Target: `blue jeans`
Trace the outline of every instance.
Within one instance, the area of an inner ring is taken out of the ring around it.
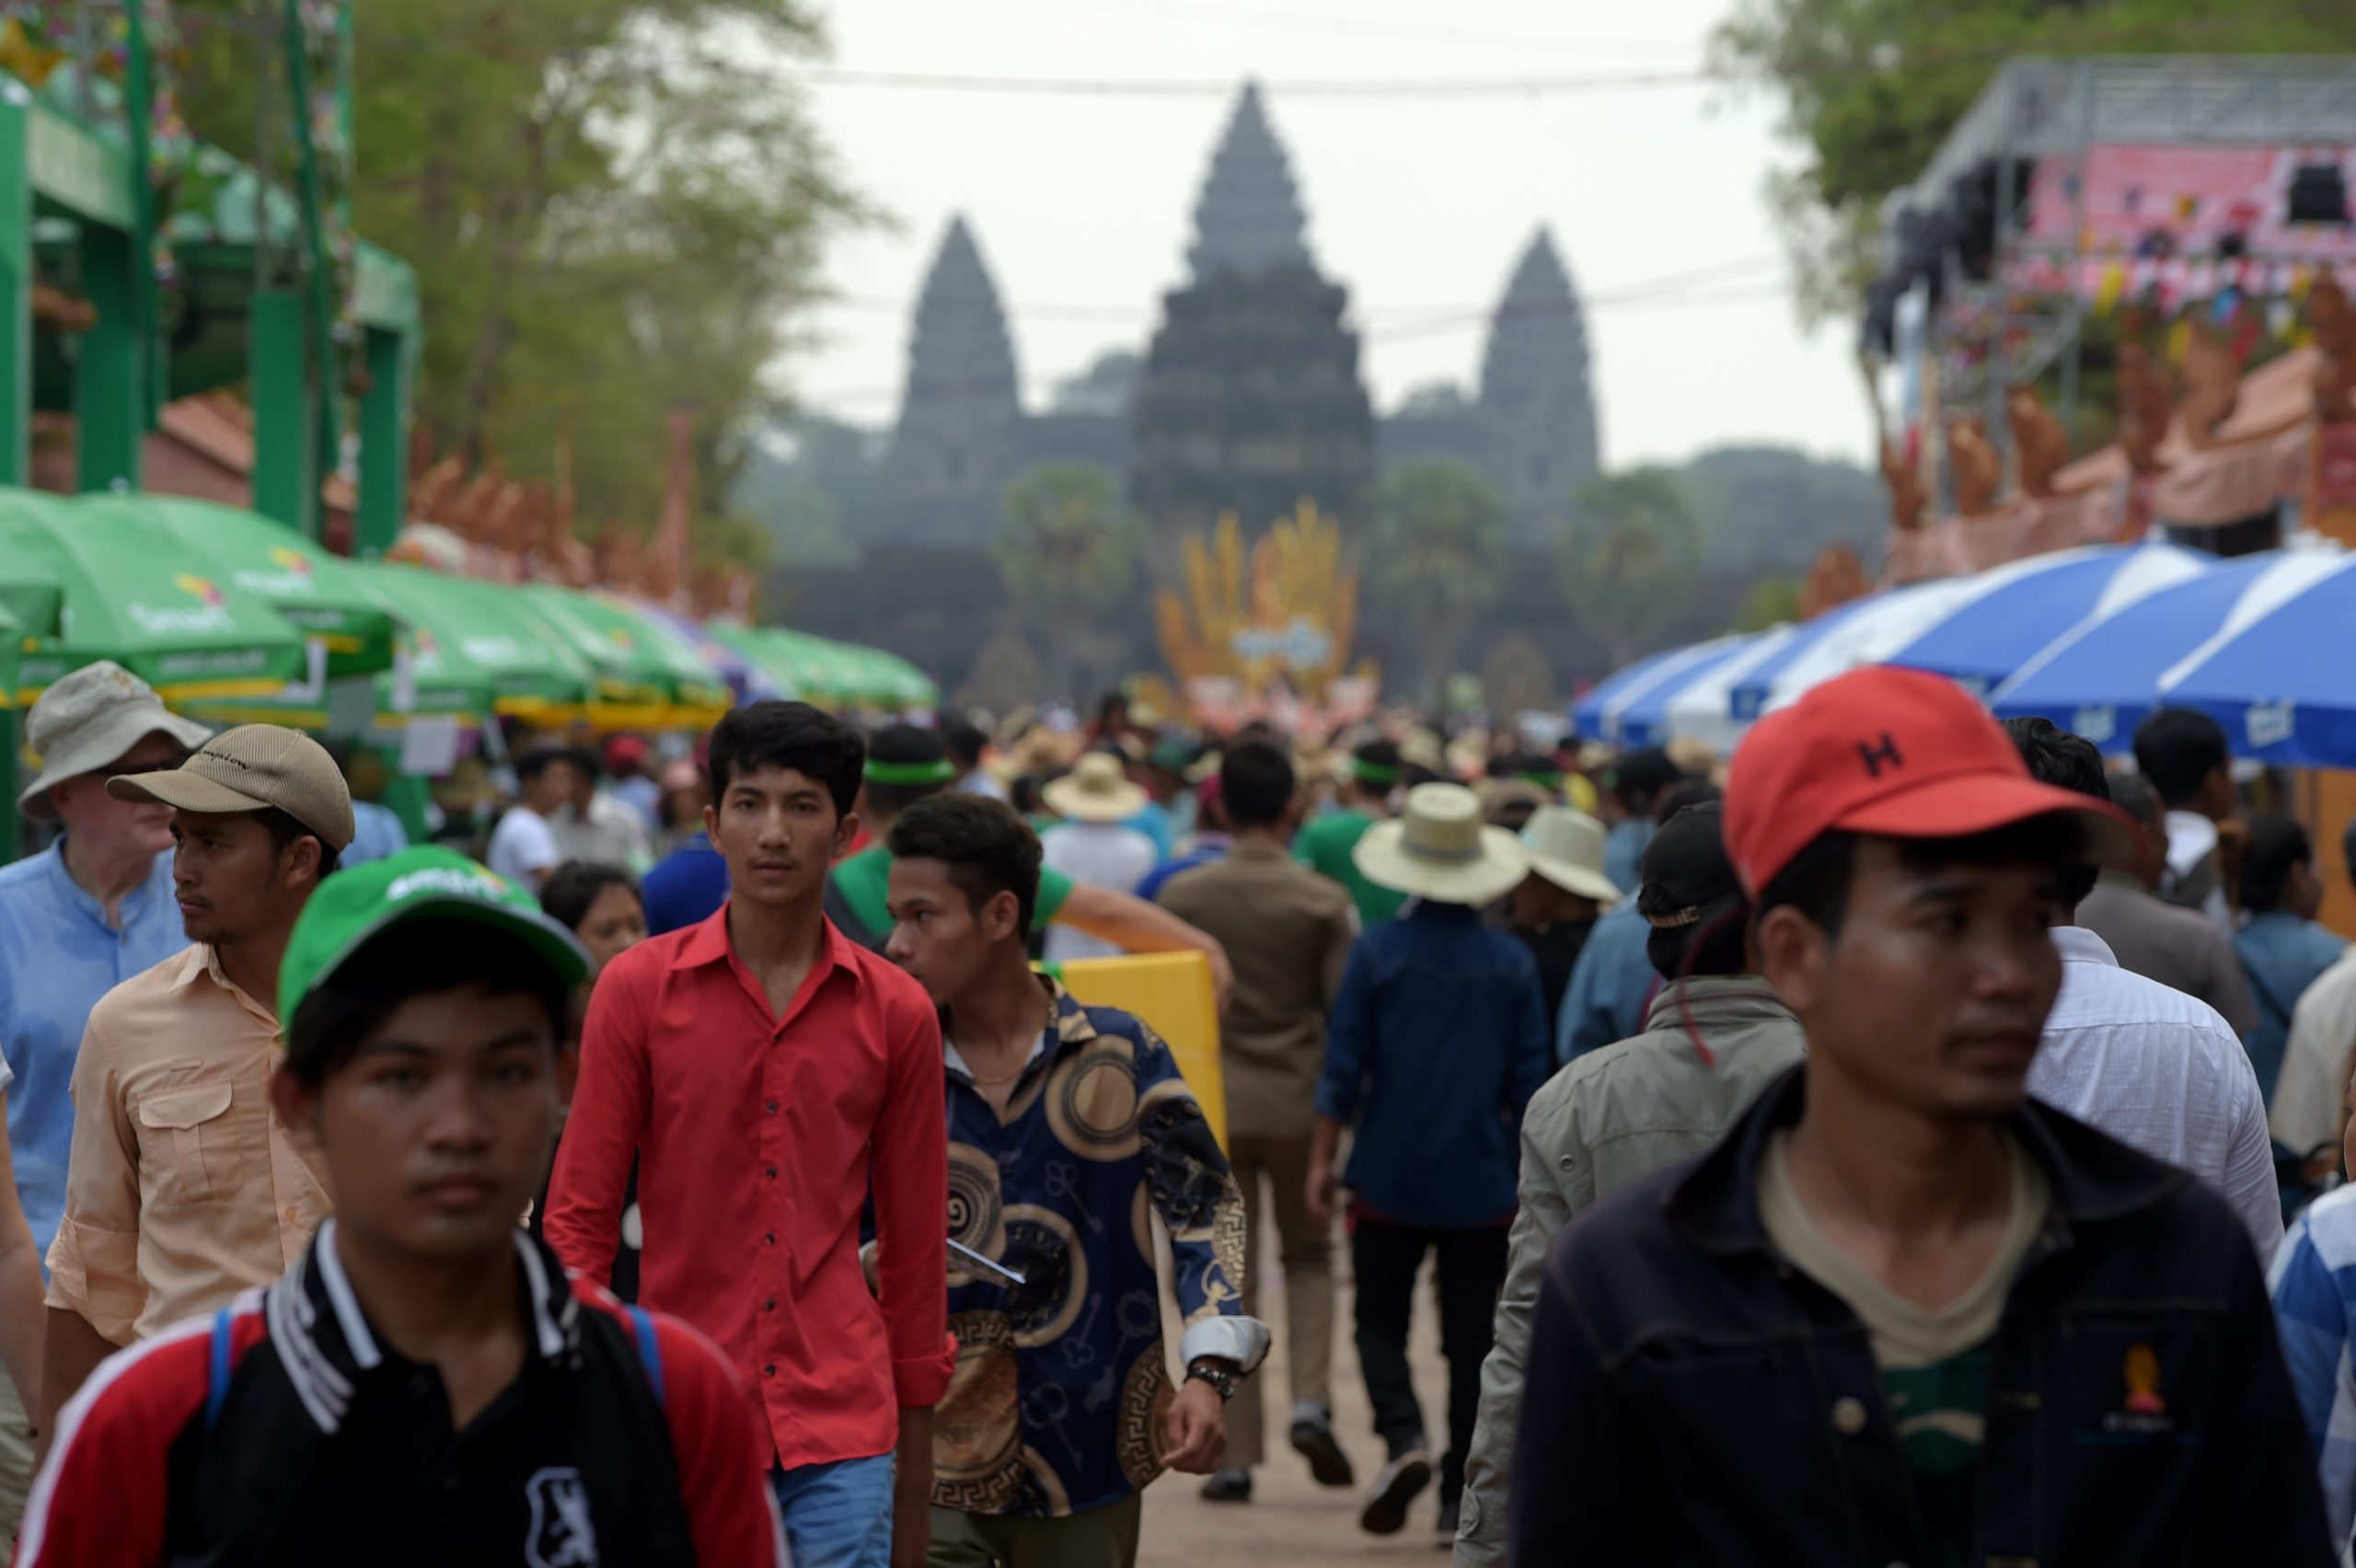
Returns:
[[[895,1457],[888,1452],[880,1456],[773,1470],[770,1474],[795,1568],[890,1568]]]

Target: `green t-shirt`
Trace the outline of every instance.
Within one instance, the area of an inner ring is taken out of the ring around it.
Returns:
[[[888,913],[888,877],[892,858],[885,845],[873,844],[834,867],[831,875],[832,887],[842,906],[865,930],[846,930],[847,935],[867,946],[878,946],[888,936],[893,923]],[[1061,911],[1074,886],[1068,875],[1043,867],[1032,928],[1043,931]]]
[[[1303,827],[1295,841],[1294,851],[1296,860],[1348,889],[1363,927],[1396,917],[1407,901],[1408,894],[1378,885],[1366,878],[1354,862],[1354,850],[1376,819],[1352,807],[1321,817]]]

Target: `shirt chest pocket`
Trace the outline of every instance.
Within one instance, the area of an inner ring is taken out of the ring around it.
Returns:
[[[234,1106],[233,1084],[222,1081],[173,1087],[143,1097],[136,1113],[142,1128],[143,1165],[149,1177],[149,1200],[160,1203],[191,1203],[233,1196],[242,1182],[245,1163]]]

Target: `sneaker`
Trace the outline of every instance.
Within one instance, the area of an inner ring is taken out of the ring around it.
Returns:
[[[1253,1480],[1249,1469],[1232,1467],[1219,1470],[1207,1479],[1200,1489],[1200,1495],[1205,1501],[1217,1504],[1249,1504],[1253,1494]]]
[[[1320,1486],[1346,1489],[1355,1483],[1355,1472],[1349,1459],[1338,1443],[1327,1420],[1295,1420],[1290,1428],[1289,1438],[1292,1448],[1308,1461],[1314,1480]]]
[[[1460,1530],[1461,1516],[1461,1497],[1444,1496],[1440,1500],[1436,1528],[1437,1539],[1436,1544],[1444,1550],[1452,1550]]]
[[[1409,1505],[1431,1482],[1435,1470],[1429,1454],[1417,1447],[1393,1458],[1380,1473],[1360,1516],[1363,1529],[1377,1535],[1395,1535],[1404,1528]]]

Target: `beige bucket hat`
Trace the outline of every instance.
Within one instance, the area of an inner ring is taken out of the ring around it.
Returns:
[[[1469,788],[1433,782],[1409,790],[1401,817],[1370,827],[1354,850],[1354,862],[1362,873],[1379,885],[1440,903],[1480,905],[1500,897],[1522,882],[1530,865],[1521,842],[1507,831],[1484,825],[1478,799]]]
[[[1530,858],[1530,870],[1567,892],[1610,905],[1625,895],[1604,873],[1607,830],[1599,820],[1584,813],[1562,807],[1547,807],[1537,812],[1524,827],[1521,837]]]
[[[339,852],[350,847],[357,831],[348,787],[331,755],[319,744],[300,732],[275,725],[251,724],[232,728],[212,738],[176,769],[118,777],[108,780],[109,795],[123,801],[151,801],[194,813],[234,813],[272,809],[282,810]]]
[[[1149,797],[1144,789],[1128,781],[1123,758],[1105,752],[1090,752],[1080,758],[1071,773],[1046,785],[1040,793],[1045,805],[1059,816],[1071,821],[1096,824],[1116,824],[1127,821],[1143,810]]]
[[[148,684],[112,661],[98,661],[69,673],[50,686],[27,715],[26,743],[41,760],[40,771],[21,790],[17,803],[27,815],[43,820],[55,816],[48,790],[64,780],[110,768],[150,733],[164,733],[186,747],[194,748],[211,737],[211,728],[171,713]]]

